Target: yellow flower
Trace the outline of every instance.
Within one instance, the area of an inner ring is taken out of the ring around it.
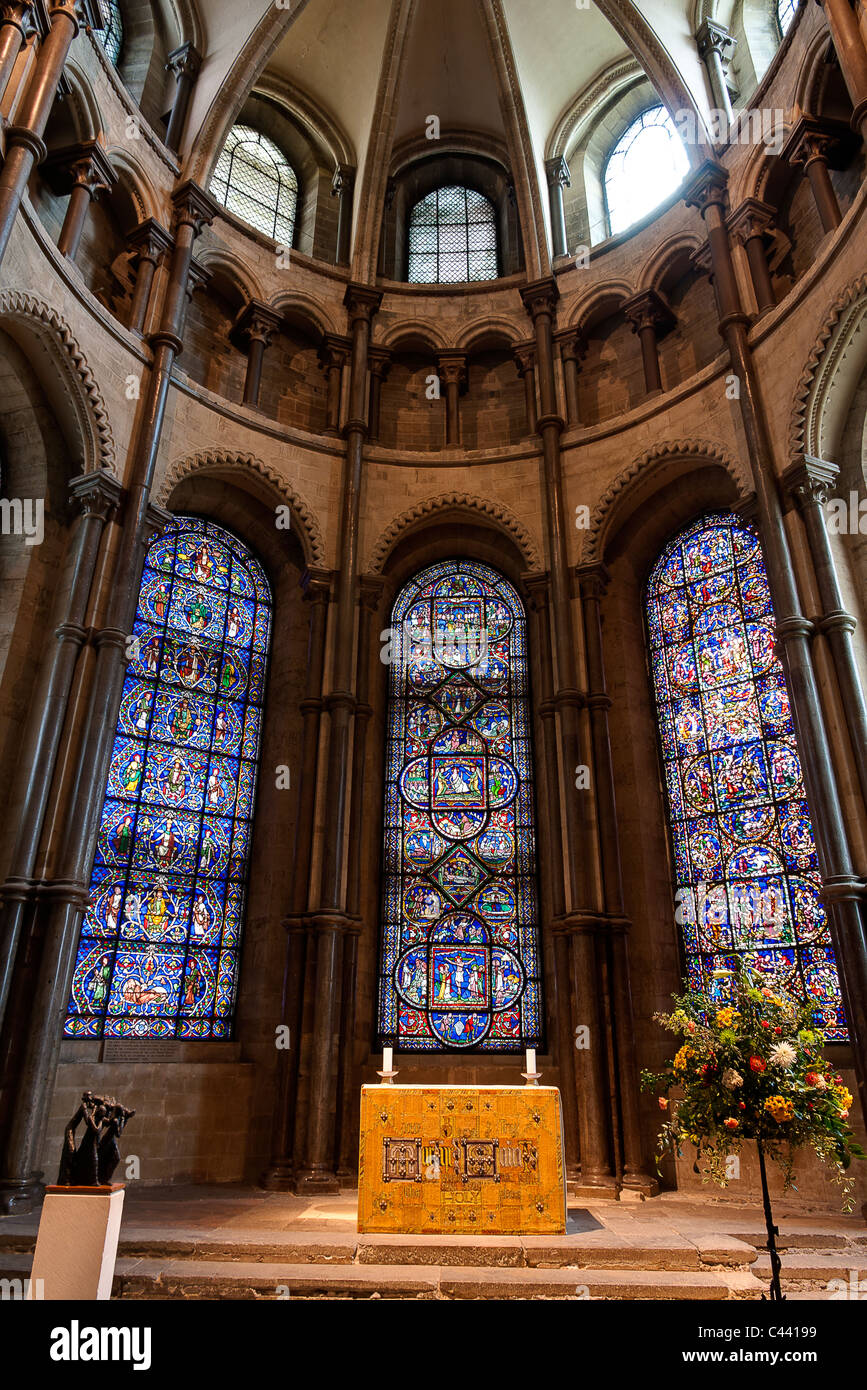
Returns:
[[[768,1098],[765,1102],[764,1107],[778,1123],[783,1123],[794,1118],[794,1102],[779,1095],[775,1095]]]
[[[731,1007],[727,1006],[717,1011],[716,1016],[716,1024],[722,1028],[728,1028],[732,1027],[736,1019],[740,1017],[738,1011]]]
[[[688,1046],[684,1045],[679,1050],[675,1056],[673,1062],[673,1067],[676,1072],[682,1072],[686,1070],[689,1059],[695,1056],[694,1050]]]
[[[848,1112],[853,1103],[853,1097],[850,1091],[845,1087],[833,1087],[833,1093],[835,1098],[842,1111]]]

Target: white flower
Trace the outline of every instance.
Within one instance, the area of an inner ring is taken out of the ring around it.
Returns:
[[[775,1045],[771,1050],[769,1054],[769,1062],[773,1065],[784,1068],[789,1068],[793,1066],[797,1059],[797,1054],[795,1050],[789,1043],[782,1042]]]
[[[725,1087],[729,1089],[734,1089],[743,1085],[743,1077],[735,1070],[731,1068],[727,1068],[724,1072],[722,1078],[722,1082]]]

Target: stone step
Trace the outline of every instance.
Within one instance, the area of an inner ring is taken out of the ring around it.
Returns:
[[[234,1261],[123,1259],[117,1261],[113,1297],[124,1300],[347,1299],[475,1300],[487,1299],[584,1300],[588,1299],[717,1301],[758,1297],[765,1286],[748,1272],[727,1269],[719,1272],[696,1270],[506,1268],[428,1265],[325,1265]],[[10,1253],[2,1257],[2,1277],[27,1277],[30,1265],[30,1255]]]
[[[830,1280],[842,1280],[848,1284],[850,1273],[853,1281],[859,1282],[867,1280],[867,1250],[855,1248],[851,1250],[818,1251],[795,1251],[781,1254],[782,1265],[781,1278],[783,1282],[806,1281],[825,1284]],[[770,1280],[771,1275],[770,1256],[761,1251],[751,1269],[757,1277]],[[863,1292],[867,1293],[867,1281]]]

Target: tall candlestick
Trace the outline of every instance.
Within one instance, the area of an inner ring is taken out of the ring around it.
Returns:
[[[530,1076],[536,1073],[536,1054],[534,1049],[526,1049],[526,1071]]]

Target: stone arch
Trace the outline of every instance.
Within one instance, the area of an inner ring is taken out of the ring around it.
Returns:
[[[280,294],[271,301],[271,306],[290,320],[294,320],[303,326],[307,332],[317,339],[328,333],[340,333],[342,326],[338,325],[322,301],[304,292],[295,290]]]
[[[606,281],[592,288],[572,305],[568,314],[567,323],[569,327],[579,327],[616,310],[636,293],[636,286],[624,280],[620,279]]]
[[[264,300],[264,293],[259,282],[248,264],[224,248],[205,248],[197,259],[206,269],[221,276],[235,287],[243,298]]]
[[[381,338],[377,339],[376,345],[393,349],[410,344],[421,346],[433,353],[446,350],[451,346],[438,326],[432,320],[402,319],[390,326]]]
[[[526,562],[528,570],[543,568],[540,552],[527,527],[502,503],[464,493],[450,492],[421,502],[394,519],[381,534],[369,551],[364,570],[371,573],[382,573],[391,552],[406,535],[419,529],[434,518],[452,513],[461,514],[469,520],[479,519],[508,534],[517,545]]]
[[[103,396],[85,356],[67,323],[57,311],[35,296],[14,290],[0,291],[0,321],[15,326],[22,335],[36,342],[58,369],[57,376],[45,385],[60,420],[69,415],[70,405],[78,427],[75,432],[82,445],[82,469],[89,472],[102,467],[117,474],[116,446]]]
[[[794,461],[803,453],[833,461],[843,430],[852,392],[867,364],[867,274],[863,274],[843,290],[834,300],[823,321],[800,379],[790,420],[788,444],[790,461]]]
[[[326,151],[335,166],[342,165],[357,166],[357,158],[352,141],[337,119],[318,102],[314,102],[308,95],[269,74],[264,74],[256,83],[252,94],[266,97],[275,105],[281,108],[300,126],[306,130],[314,141]]]
[[[734,483],[740,496],[745,499],[751,491],[751,484],[745,469],[720,445],[702,439],[686,439],[655,446],[643,454],[614,478],[593,509],[583,545],[582,564],[602,563],[607,539],[628,501],[636,503],[639,491],[650,487],[655,490],[672,472],[672,465],[685,464],[714,465],[725,470]]]
[[[472,321],[461,331],[455,344],[456,350],[471,352],[480,341],[499,339],[510,345],[515,345],[522,341],[522,337],[514,321],[502,316],[484,316]]]
[[[679,232],[664,241],[654,249],[641,271],[639,278],[639,290],[659,288],[672,264],[692,255],[702,245],[701,240],[696,233]]]
[[[271,495],[290,507],[294,518],[298,520],[298,531],[307,565],[323,565],[325,557],[325,549],[320,524],[313,511],[297,491],[272,467],[253,455],[219,450],[210,450],[181,458],[170,465],[156,495],[159,504],[165,506],[180,482],[196,473],[232,478],[245,471],[256,478],[260,485],[264,483]]]

